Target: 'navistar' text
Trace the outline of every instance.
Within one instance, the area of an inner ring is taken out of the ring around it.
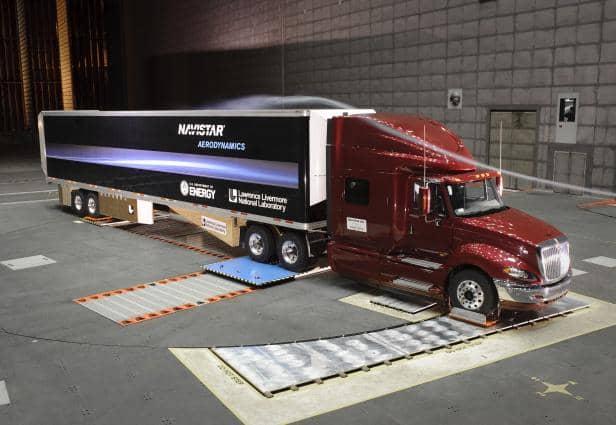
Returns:
[[[206,124],[184,123],[180,123],[178,126],[178,135],[213,136],[223,136],[225,125],[219,124]]]

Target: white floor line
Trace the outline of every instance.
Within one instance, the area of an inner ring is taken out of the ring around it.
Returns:
[[[47,193],[57,193],[57,189],[53,189],[55,190],[42,190],[36,191],[20,192],[4,193],[0,193],[0,196],[20,195],[30,194]]]
[[[583,261],[605,267],[612,268],[616,267],[616,259],[608,257],[602,256],[598,256],[596,257],[588,258],[583,260]]]
[[[12,202],[8,202],[0,203],[0,206],[7,205],[13,205],[28,204],[32,203],[51,202],[57,202],[57,199],[53,198],[53,199],[33,200],[22,201]]]
[[[0,380],[0,406],[6,405],[10,404],[10,400],[6,384],[4,380]]]
[[[574,277],[582,275],[589,273],[588,272],[581,270],[573,268],[572,271],[572,276]]]

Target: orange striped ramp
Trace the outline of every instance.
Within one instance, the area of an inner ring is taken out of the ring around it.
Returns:
[[[123,326],[139,323],[203,305],[239,296],[253,291],[255,289],[208,273],[197,272],[136,285],[131,287],[113,290],[78,298],[73,301]]]

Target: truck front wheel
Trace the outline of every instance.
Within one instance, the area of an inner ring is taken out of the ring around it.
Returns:
[[[266,263],[270,261],[273,257],[275,252],[275,243],[273,235],[269,229],[260,225],[251,225],[247,230],[245,236],[245,244],[250,257],[255,261]]]
[[[288,231],[282,234],[278,242],[277,251],[279,262],[280,265],[286,269],[297,272],[301,272],[307,269],[310,263],[309,254],[306,238],[304,235],[294,232]]]
[[[493,284],[488,277],[479,271],[470,269],[456,273],[453,277],[448,289],[451,306],[488,315],[496,311],[498,307],[498,299]]]

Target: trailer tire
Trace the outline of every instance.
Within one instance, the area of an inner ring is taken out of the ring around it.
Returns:
[[[71,193],[71,207],[74,214],[80,217],[84,217],[86,213],[86,200],[85,193],[80,190],[76,190]]]
[[[264,226],[258,225],[251,225],[247,230],[245,234],[245,245],[248,251],[250,258],[258,262],[267,263],[271,261],[275,254],[276,244],[271,231]]]
[[[288,270],[296,272],[301,272],[306,270],[310,264],[309,252],[305,235],[289,231],[282,234],[277,245],[277,253],[279,261],[279,265]]]
[[[480,271],[472,269],[466,269],[455,274],[452,278],[448,288],[449,297],[452,306],[467,310],[489,315],[497,311],[498,307],[498,297],[494,286],[490,278]]]
[[[100,212],[99,207],[99,203],[98,194],[94,192],[89,192],[87,196],[86,197],[86,206],[85,210],[86,210],[88,216],[95,217],[99,216]]]

